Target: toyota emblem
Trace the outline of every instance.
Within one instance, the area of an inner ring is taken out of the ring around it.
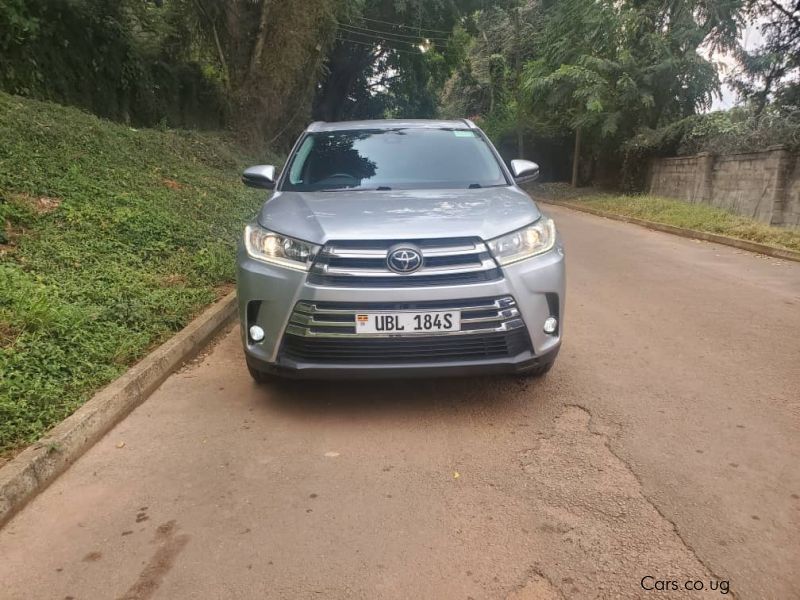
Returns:
[[[420,251],[411,247],[406,246],[390,250],[387,257],[387,264],[390,269],[395,272],[405,274],[411,273],[421,268],[423,264],[423,259]]]

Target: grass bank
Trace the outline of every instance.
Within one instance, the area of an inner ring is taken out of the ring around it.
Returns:
[[[694,204],[678,200],[644,195],[636,196],[627,196],[598,193],[589,189],[572,190],[569,186],[561,184],[544,184],[532,188],[531,192],[538,196],[581,205],[612,213],[678,227],[722,235],[767,245],[772,247],[800,251],[800,229],[774,227],[704,204]]]
[[[220,135],[172,131],[138,130],[103,120],[71,108],[0,94],[0,457],[32,441],[76,409],[97,390],[186,323],[205,306],[226,291],[234,279],[234,244],[243,224],[256,210],[262,195],[244,188],[239,181],[240,169],[251,160],[229,139]]]

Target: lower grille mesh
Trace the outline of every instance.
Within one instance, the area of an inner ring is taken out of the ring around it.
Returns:
[[[532,348],[525,328],[504,332],[459,336],[439,336],[398,338],[308,338],[291,335],[285,336],[280,355],[290,360],[317,363],[349,363],[372,364],[390,363],[397,364],[425,361],[457,362],[473,360],[510,358]]]

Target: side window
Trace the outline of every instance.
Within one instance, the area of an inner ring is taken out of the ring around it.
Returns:
[[[292,185],[303,183],[302,175],[307,159],[313,148],[315,143],[315,140],[313,136],[308,136],[301,145],[294,158],[289,175],[289,180]]]

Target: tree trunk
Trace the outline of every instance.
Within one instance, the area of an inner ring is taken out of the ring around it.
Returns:
[[[329,121],[337,121],[350,116],[345,114],[347,99],[362,71],[370,65],[375,63],[380,54],[366,48],[350,49],[339,47],[331,54],[328,61],[328,74],[317,93],[316,104],[314,112],[314,119]]]
[[[196,6],[208,22],[211,29],[223,76],[223,81],[226,92],[230,92],[230,73],[223,49],[221,44],[216,25],[212,18],[211,18],[200,0],[196,0]]]
[[[262,3],[258,28],[256,32],[255,44],[251,53],[248,73],[251,78],[257,76],[259,66],[265,43],[266,32],[269,13],[270,0],[262,0]]]
[[[575,141],[573,162],[572,175],[572,180],[571,184],[573,188],[578,186],[579,168],[579,160],[581,149],[581,129],[577,128],[575,132]]]
[[[223,84],[226,92],[230,93],[230,73],[217,30],[216,25],[212,22],[212,31],[216,48],[217,49],[218,57],[222,71],[223,77]]]

